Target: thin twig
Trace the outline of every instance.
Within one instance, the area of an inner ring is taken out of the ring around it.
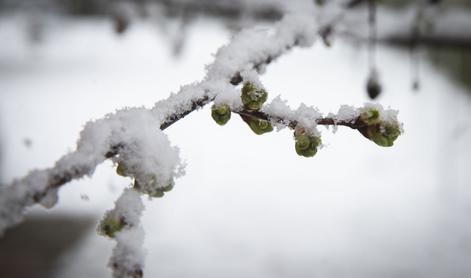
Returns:
[[[293,130],[297,127],[298,123],[297,121],[293,120],[286,119],[275,115],[271,115],[267,113],[260,111],[253,111],[242,109],[244,110],[233,110],[233,112],[238,114],[242,116],[245,116],[263,120],[275,122],[286,126]],[[358,130],[366,126],[364,122],[360,121],[360,118],[358,117],[348,120],[339,120],[332,117],[326,117],[324,118],[320,118],[316,120],[317,125],[330,126],[343,126]]]

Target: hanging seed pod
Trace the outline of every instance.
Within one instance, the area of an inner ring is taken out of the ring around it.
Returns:
[[[381,93],[382,87],[379,81],[378,74],[376,70],[376,56],[377,34],[377,19],[376,21],[377,13],[377,9],[376,5],[381,1],[379,0],[367,0],[368,8],[368,24],[369,28],[368,35],[368,53],[369,67],[370,71],[369,76],[367,80],[366,89],[369,98],[373,100],[377,98]]]
[[[376,72],[372,72],[369,77],[367,81],[367,85],[366,87],[367,93],[370,99],[374,100],[375,99],[380,95],[382,91],[382,87],[378,79]]]
[[[258,90],[252,82],[245,82],[242,89],[241,99],[244,106],[247,110],[254,111],[258,111],[266,101],[267,99],[267,92],[263,89]]]
[[[271,123],[268,121],[255,118],[248,116],[242,116],[241,114],[241,117],[248,125],[255,134],[260,135],[273,131],[273,127]]]
[[[412,90],[416,92],[420,90],[420,81],[418,80],[414,80],[412,84]]]
[[[378,145],[384,147],[389,147],[393,146],[394,141],[398,138],[401,133],[400,126],[396,123],[382,123],[378,124],[370,125],[359,130],[365,137],[374,142]]]
[[[301,156],[308,157],[313,157],[317,152],[317,148],[321,145],[321,141],[320,137],[305,134],[301,134],[299,135],[295,135],[295,149],[297,154]]]
[[[98,228],[98,233],[104,236],[111,237],[109,238],[114,238],[115,234],[123,229],[127,224],[124,218],[115,214],[112,210],[111,212],[107,212],[105,216],[101,221]]]
[[[229,106],[225,104],[222,104],[218,105],[213,105],[211,115],[215,122],[220,125],[222,126],[226,124],[230,119],[231,117],[231,110]]]
[[[121,35],[125,33],[128,29],[130,24],[130,21],[128,17],[123,14],[118,14],[120,13],[113,15],[113,28],[116,34]]]

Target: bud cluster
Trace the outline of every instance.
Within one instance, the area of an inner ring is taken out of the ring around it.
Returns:
[[[243,84],[241,95],[241,99],[245,109],[252,111],[256,111],[260,110],[267,99],[268,93],[263,89],[259,89],[251,82],[248,81]],[[273,131],[272,125],[269,121],[248,116],[241,116],[243,120],[247,123],[250,128],[255,134],[260,135]]]
[[[217,105],[213,105],[211,115],[215,122],[220,125],[222,126],[224,125],[230,120],[231,116],[231,111],[230,107],[226,104],[221,104]]]
[[[245,82],[242,88],[241,100],[245,108],[250,111],[256,111],[260,110],[264,103],[266,102],[268,94],[267,93],[264,89],[257,89],[257,87],[251,82]]]
[[[380,116],[380,112],[375,108],[368,108],[361,113],[359,119],[365,126],[359,129],[362,135],[374,142],[378,145],[384,147],[388,147],[393,146],[394,141],[398,138],[401,133],[401,129],[399,123],[396,121],[381,121]]]
[[[295,147],[296,153],[301,156],[308,157],[313,157],[317,152],[318,147],[322,144],[322,142],[320,136],[318,136],[311,134],[307,133],[303,128],[297,128],[295,132],[294,131]]]
[[[124,217],[116,214],[115,211],[109,211],[109,212],[105,214],[104,218],[101,221],[98,227],[98,233],[104,236],[111,237],[109,238],[114,238],[115,234],[120,231],[126,226],[128,225],[125,220]]]
[[[118,163],[116,171],[118,175],[126,177],[134,177],[134,188],[139,191],[143,193],[147,194],[151,197],[159,198],[164,196],[164,193],[172,190],[174,186],[173,180],[168,181],[164,182],[159,181],[156,175],[151,173],[143,174],[128,168],[125,163],[122,161]]]
[[[273,131],[273,127],[271,123],[269,121],[256,118],[248,116],[241,116],[242,118],[247,124],[250,128],[255,134],[260,135]]]

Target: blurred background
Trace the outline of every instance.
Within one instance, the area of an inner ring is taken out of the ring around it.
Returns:
[[[357,278],[374,277],[471,277],[471,226],[468,221],[471,208],[471,40],[471,13],[469,1],[386,1],[377,8],[378,36],[375,63],[383,91],[375,101],[398,110],[405,131],[392,148],[380,148],[353,130],[340,127],[335,134],[323,128],[324,148],[313,158],[307,159],[296,155],[291,131],[285,130],[261,136],[254,135],[237,116],[224,127],[217,126],[210,117],[209,107],[193,113],[165,131],[187,162],[186,175],[178,180],[174,190],[161,199],[145,200],[144,222],[146,256],[145,277],[312,277]],[[279,19],[285,7],[307,0],[280,1],[274,0],[178,0],[102,1],[96,0],[0,0],[0,183],[6,185],[33,169],[49,167],[62,155],[74,149],[80,131],[86,122],[124,107],[142,106],[149,107],[183,85],[203,79],[205,66],[213,61],[213,55],[239,29],[253,25],[268,26]],[[98,221],[131,180],[115,175],[114,165],[108,162],[98,167],[93,177],[72,182],[61,189],[59,205],[50,210],[34,206],[24,223],[9,230],[0,241],[0,277],[108,277],[112,274],[106,265],[115,242],[96,235]],[[367,5],[361,3],[349,8],[333,32],[331,47],[326,47],[320,39],[312,48],[294,50],[268,66],[262,80],[272,98],[281,95],[293,109],[302,103],[317,106],[323,113],[336,112],[342,104],[360,106],[371,100],[364,89],[369,72],[368,23]],[[322,24],[342,12],[344,1],[315,1],[320,3],[314,16]]]

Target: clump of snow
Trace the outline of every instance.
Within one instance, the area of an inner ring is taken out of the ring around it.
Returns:
[[[130,229],[127,229],[117,233],[116,238],[117,244],[114,248],[108,265],[113,269],[113,278],[142,277],[142,274],[144,265],[145,251],[143,250],[144,232],[141,226]]]
[[[225,104],[229,106],[233,109],[235,110],[240,109],[243,105],[240,97],[240,93],[238,89],[237,91],[234,86],[231,85],[226,82],[218,81],[220,82],[212,82],[211,90],[215,91],[219,92],[218,93],[214,100],[214,104],[218,105],[223,104]]]
[[[181,87],[178,93],[172,93],[167,99],[159,101],[155,104],[151,111],[154,115],[155,119],[159,121],[161,125],[165,123],[174,116],[172,115],[182,114],[188,111],[192,111],[192,107],[195,101],[202,100],[205,96],[209,99],[213,99],[216,95],[217,91],[211,89],[207,82],[202,82],[200,83],[195,83],[187,85]]]
[[[264,89],[264,87],[260,80],[259,75],[255,70],[247,70],[249,71],[244,71],[240,73],[241,76],[245,83],[246,82],[250,82],[259,90]]]
[[[278,131],[285,128],[294,118],[294,113],[287,103],[287,101],[282,99],[279,95],[269,103],[262,108],[262,111],[268,114],[273,117],[276,117],[277,119],[281,119],[281,121],[272,121],[272,124],[276,127]]]
[[[315,21],[313,14],[308,12],[313,10],[312,9],[308,9],[301,13],[299,11],[297,12],[286,15],[280,23],[279,21],[279,27],[278,31],[276,35],[281,39],[289,41],[293,41],[297,44],[302,47],[307,47],[311,46],[314,42],[317,36],[317,31],[318,26]]]
[[[166,134],[161,131],[152,113],[145,109],[131,109],[121,111],[115,115],[117,127],[113,128],[111,145],[121,144],[123,145],[119,152],[119,156],[112,158],[116,162],[123,163],[132,175],[145,186],[150,185],[147,180],[150,176],[157,181],[153,186],[163,187],[172,182],[178,171],[180,163],[179,151],[177,147],[172,146]]]
[[[58,201],[58,188],[54,188],[46,191],[45,195],[41,198],[39,202],[43,207],[48,208],[48,209],[53,207]]]
[[[229,44],[220,48],[215,55],[215,62],[207,67],[207,75],[205,80],[223,80],[228,81],[232,78],[234,74],[243,72],[248,70],[252,70],[255,66],[264,64],[265,61],[270,60],[279,56],[297,44],[301,46],[311,46],[317,33],[315,21],[311,12],[297,8],[296,11],[287,15],[273,28],[262,29],[258,28],[246,29],[234,36]]]
[[[106,154],[112,146],[119,146],[118,156],[112,157],[115,162],[123,163],[136,180],[145,181],[151,176],[159,182],[154,185],[162,187],[173,181],[177,174],[180,164],[179,152],[178,148],[171,146],[169,139],[160,129],[160,118],[153,112],[143,108],[134,108],[121,110],[102,119],[87,124],[81,133],[76,152],[66,156],[57,162],[55,169],[60,172],[67,170],[73,172],[83,172],[90,175],[98,164],[102,162]],[[143,185],[148,185],[148,182],[142,182]]]
[[[293,119],[295,114],[290,107],[287,102],[287,100],[283,100],[280,95],[278,95],[269,103],[265,106],[264,105],[263,111],[271,115],[288,119]]]
[[[342,121],[346,122],[350,122],[355,121],[360,114],[360,113],[357,109],[352,106],[346,105],[342,105],[339,109],[337,113],[334,118],[335,122]]]
[[[215,62],[211,65],[207,67],[208,72],[206,80],[222,80],[229,81],[235,73],[239,73],[247,70],[251,70],[254,65],[265,62],[264,61],[273,55],[277,55],[280,51],[276,45],[271,44],[271,38],[267,31],[258,29],[247,29],[234,36],[230,44],[220,48],[215,56]]]
[[[64,156],[56,162],[53,168],[29,173],[24,179],[14,181],[12,185],[0,189],[0,235],[7,228],[21,221],[24,209],[36,203],[40,203],[49,208],[57,203],[57,185],[62,180],[66,181],[80,178],[86,175],[91,175],[98,164],[104,161],[107,153],[114,146],[119,146],[119,156],[114,159],[121,161],[125,160],[132,169],[136,169],[136,177],[142,177],[150,173],[162,181],[167,182],[178,176],[181,171],[181,165],[178,148],[172,147],[167,137],[160,129],[158,120],[152,112],[143,108],[135,108],[133,109],[124,109],[96,121],[87,123],[80,135],[77,145],[77,150]]]
[[[294,111],[294,117],[298,124],[308,131],[312,134],[315,135],[319,135],[319,131],[317,129],[317,120],[321,118],[322,118],[322,114],[316,109],[318,108],[310,107],[308,106],[303,103],[298,107],[298,109]]]
[[[113,251],[108,265],[113,269],[113,277],[119,278],[126,277],[140,277],[138,276],[132,276],[140,272],[142,275],[142,271],[144,264],[145,253],[143,249],[144,232],[140,224],[140,220],[144,207],[143,203],[141,199],[141,194],[137,191],[133,189],[125,189],[116,202],[113,210],[107,212],[106,215],[112,215],[118,219],[122,219],[125,224],[122,230],[116,232],[114,238],[117,243]]]
[[[386,123],[397,124],[398,122],[398,110],[390,109],[385,109],[381,104],[375,103],[365,103],[364,107],[359,109],[360,113],[361,113],[370,109],[373,109],[378,111],[380,116],[380,120],[381,122]]]
[[[115,208],[113,209],[113,213],[120,216],[124,218],[126,223],[131,226],[135,226],[139,224],[141,215],[144,209],[144,205],[141,199],[141,194],[137,191],[129,188],[124,190],[124,191],[121,195],[117,200],[115,204]]]
[[[25,207],[29,206],[35,203],[35,199],[42,194],[46,189],[48,184],[49,174],[48,170],[36,170],[31,172],[23,179],[14,181],[12,185],[7,187],[0,187],[0,237],[7,228],[17,224],[23,220],[23,214]]]

